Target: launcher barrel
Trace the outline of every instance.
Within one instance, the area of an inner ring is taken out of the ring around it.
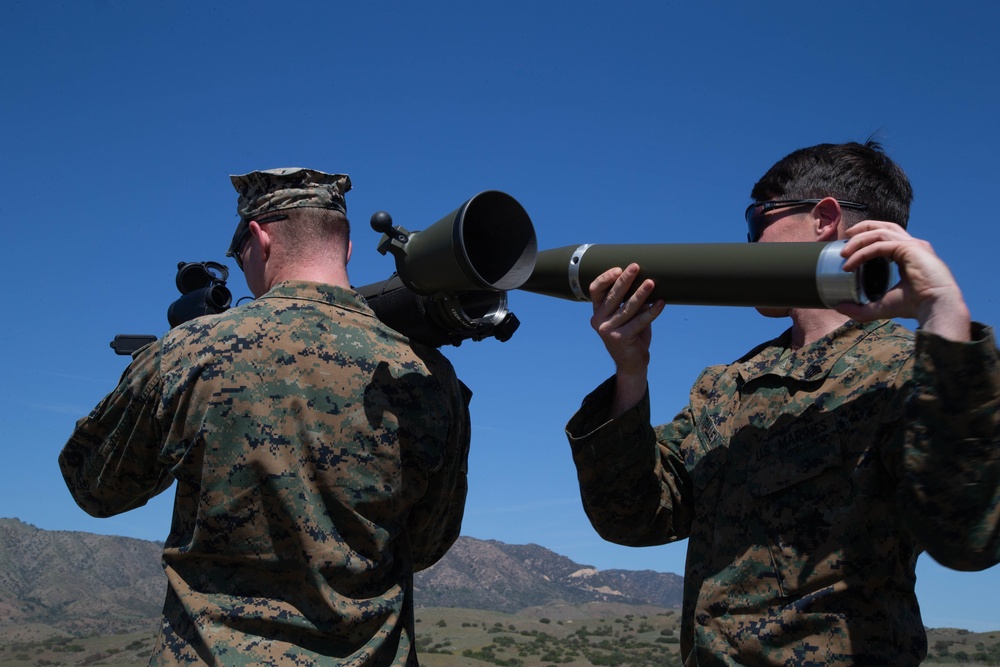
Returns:
[[[637,263],[641,270],[634,287],[648,277],[656,283],[651,299],[661,299],[670,304],[768,307],[832,308],[844,302],[865,303],[880,299],[890,287],[891,263],[883,258],[869,261],[856,271],[845,272],[840,252],[846,241],[827,243],[803,242],[795,243],[586,244],[539,251],[531,276],[517,289],[565,299],[589,301],[589,284],[607,269]]]

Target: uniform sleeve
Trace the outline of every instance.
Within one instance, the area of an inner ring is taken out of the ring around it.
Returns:
[[[960,344],[918,331],[912,393],[905,408],[907,424],[902,447],[902,471],[904,483],[900,485],[900,504],[909,528],[929,554],[944,566],[960,570],[982,570],[1000,562],[1000,360],[991,328],[975,325],[973,342]]]
[[[679,452],[680,443],[692,433],[693,427],[688,411],[683,412],[670,424],[655,430],[651,426],[648,392],[638,405],[616,419],[608,418],[615,388],[612,377],[585,398],[579,411],[570,419],[566,429],[577,471],[582,501],[586,513],[596,531],[606,540],[628,546],[644,546],[662,544],[687,537],[690,531],[692,514],[691,481]]]
[[[151,498],[169,487],[172,481],[166,468],[158,462],[161,434],[156,416],[161,389],[161,382],[158,367],[160,342],[156,342],[140,351],[124,373],[116,389],[102,400],[90,414],[77,422],[75,429],[59,456],[58,462],[69,491],[79,506],[91,516],[108,517],[143,505]]]
[[[456,378],[449,364],[445,373],[443,369],[437,375],[450,379],[447,395],[449,426],[441,463],[426,479],[426,488],[420,499],[410,511],[407,526],[415,571],[426,569],[438,561],[456,541],[460,534],[468,488],[468,460],[471,438],[471,420],[469,406],[472,394],[470,390]]]

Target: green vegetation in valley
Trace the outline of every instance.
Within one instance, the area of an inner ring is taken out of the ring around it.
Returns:
[[[646,607],[633,613],[621,613],[621,607],[612,608],[599,605],[556,605],[528,609],[518,614],[451,608],[419,608],[416,613],[417,646],[422,667],[469,667],[495,665],[506,667],[587,667],[591,666],[668,667],[679,665],[679,612]],[[145,667],[155,643],[155,630],[130,634],[75,636],[44,625],[18,626],[0,626],[0,664],[9,667],[103,666],[112,667]],[[929,629],[928,634],[929,655],[925,665],[1000,666],[1000,631],[976,633],[964,629]]]
[[[596,665],[640,667],[667,667],[680,664],[678,639],[679,623],[677,612],[668,609],[658,613],[627,614],[619,617],[570,615],[511,615],[469,610],[428,608],[417,610],[417,641],[421,664],[427,667],[451,667],[455,665],[493,664],[505,667],[582,666]],[[547,613],[546,608],[537,608],[533,612]],[[568,607],[559,610],[576,610],[580,608]]]

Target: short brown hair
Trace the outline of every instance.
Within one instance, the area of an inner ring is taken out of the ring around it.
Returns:
[[[844,211],[848,226],[864,219],[874,219],[894,222],[905,228],[908,222],[910,205],[913,198],[912,188],[906,175],[900,167],[890,159],[878,142],[870,139],[864,143],[821,144],[795,151],[778,162],[754,185],[751,194],[753,200],[824,198],[828,197],[865,204],[868,208],[864,211]]]
[[[284,251],[291,255],[304,256],[319,252],[345,252],[350,238],[350,228],[348,219],[342,211],[323,208],[302,207],[283,210],[281,215],[286,215],[287,219],[278,221],[268,231],[279,240]],[[266,220],[267,216],[261,216]]]

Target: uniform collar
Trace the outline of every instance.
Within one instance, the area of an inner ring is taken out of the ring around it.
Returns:
[[[794,352],[790,351],[791,333],[790,328],[780,336],[757,347],[737,362],[737,371],[741,380],[747,382],[768,375],[773,375],[803,381],[818,381],[832,376],[835,362],[863,340],[882,328],[891,324],[887,319],[864,323],[850,320],[825,336],[811,344]]]
[[[363,297],[355,291],[338,286],[324,283],[288,280],[278,283],[259,299],[295,299],[316,302],[358,312],[365,315],[375,316]]]

